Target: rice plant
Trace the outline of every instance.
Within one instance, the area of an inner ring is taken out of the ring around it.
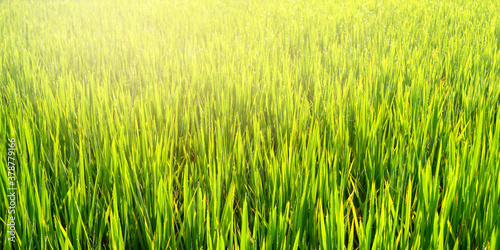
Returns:
[[[381,1],[271,0],[156,0],[18,1],[0,0],[0,205],[0,249],[410,249],[500,249],[500,33],[500,1],[426,0]]]

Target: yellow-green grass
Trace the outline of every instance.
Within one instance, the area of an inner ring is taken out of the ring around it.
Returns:
[[[0,196],[0,248],[33,249],[227,249],[500,249],[500,1],[444,1],[394,0],[380,1],[264,0],[142,1],[5,1],[0,1]],[[7,160],[9,138],[15,138],[17,171],[16,240],[12,245],[7,236],[8,185]]]

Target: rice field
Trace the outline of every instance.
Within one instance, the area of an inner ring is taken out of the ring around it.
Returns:
[[[65,1],[0,1],[0,249],[430,249],[500,249],[500,15],[500,2],[495,0],[462,1],[456,0],[386,0],[382,1],[270,0]]]

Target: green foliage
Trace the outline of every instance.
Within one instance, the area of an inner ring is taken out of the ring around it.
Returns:
[[[395,1],[258,0],[242,1],[218,0],[190,1],[0,1],[0,197],[0,248],[24,249],[422,249],[499,249],[500,235],[500,25],[498,1]],[[17,170],[16,243],[11,245],[7,238],[7,139],[15,137]]]

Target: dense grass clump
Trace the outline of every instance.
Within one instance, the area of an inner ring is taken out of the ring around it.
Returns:
[[[0,185],[0,248],[26,249],[432,249],[500,249],[500,3],[496,1],[427,1],[414,0],[360,1],[287,0],[111,1],[0,1]],[[17,181],[16,242],[11,244],[8,237],[8,139],[14,138]]]

